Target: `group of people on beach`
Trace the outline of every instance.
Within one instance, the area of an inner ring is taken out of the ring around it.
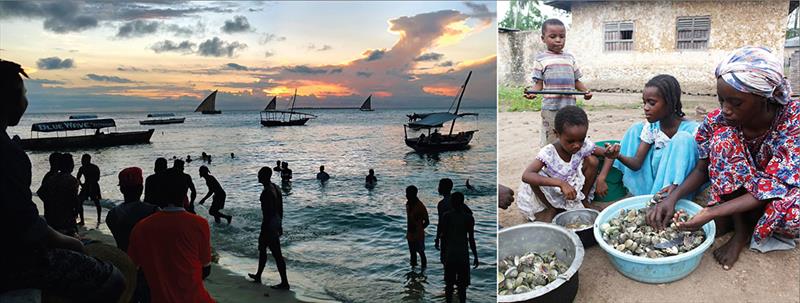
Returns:
[[[783,74],[782,60],[765,48],[747,46],[733,51],[720,62],[715,70],[716,86],[720,108],[710,112],[701,123],[686,119],[681,102],[681,90],[678,80],[670,75],[657,75],[645,83],[642,96],[645,121],[635,123],[629,128],[619,144],[596,146],[587,136],[589,122],[586,113],[575,105],[575,97],[567,95],[544,95],[542,103],[542,148],[522,175],[522,182],[517,193],[517,206],[529,219],[550,222],[556,213],[571,209],[588,207],[601,210],[608,205],[592,202],[595,195],[602,196],[608,192],[606,177],[612,166],[623,173],[623,184],[632,195],[663,194],[666,198],[648,211],[647,224],[662,229],[672,221],[678,199],[692,199],[699,190],[709,186],[711,201],[689,221],[677,224],[680,230],[695,230],[712,220],[716,221],[718,237],[733,231],[733,236],[713,253],[715,258],[727,271],[736,262],[740,253],[748,244],[752,249],[764,252],[794,248],[800,231],[800,106]],[[542,25],[542,39],[548,50],[536,57],[533,74],[534,90],[561,91],[583,91],[587,101],[592,94],[580,81],[581,73],[572,56],[563,50],[566,39],[566,28],[558,19],[549,19]],[[500,185],[498,206],[507,207],[514,199],[512,190]],[[525,93],[525,98],[534,99],[536,94]],[[599,158],[606,159],[601,168]]]

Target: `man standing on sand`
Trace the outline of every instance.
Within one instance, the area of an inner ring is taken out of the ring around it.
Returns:
[[[186,211],[181,205],[187,191],[182,177],[177,171],[168,170],[161,180],[164,190],[165,207],[137,223],[132,230],[127,253],[133,262],[144,272],[150,291],[152,302],[214,302],[204,285],[202,280],[210,274],[211,262],[210,229],[207,221],[201,217]]]
[[[203,205],[206,200],[213,195],[212,204],[209,210],[209,214],[213,216],[216,223],[220,223],[220,218],[225,218],[230,225],[232,216],[221,213],[220,210],[223,209],[226,197],[226,193],[222,188],[220,184],[214,176],[210,175],[209,169],[205,166],[201,166],[199,169],[200,176],[205,179],[208,190],[208,194],[199,201],[199,205]],[[184,198],[185,196],[185,188],[184,190]]]
[[[464,197],[462,193],[457,192],[452,194],[450,200],[452,209],[445,213],[440,224],[442,228],[442,253],[444,257],[445,298],[447,303],[452,302],[454,286],[458,287],[458,294],[459,302],[466,302],[466,292],[467,288],[470,283],[469,253],[467,247],[468,243],[474,257],[473,264],[476,269],[479,264],[474,234],[474,228],[475,222],[471,212],[467,212],[464,202]]]
[[[416,186],[411,185],[406,188],[406,192],[407,202],[406,206],[407,220],[407,234],[406,236],[409,248],[410,256],[410,265],[414,268],[417,264],[417,253],[419,255],[423,271],[427,266],[427,260],[425,254],[425,234],[424,230],[429,224],[428,213],[424,204],[417,198],[418,190]]]
[[[99,184],[100,172],[99,167],[91,162],[91,156],[88,154],[83,154],[81,161],[82,166],[79,169],[76,178],[80,182],[82,175],[85,180],[81,183],[81,190],[78,196],[78,208],[80,219],[79,225],[84,225],[84,212],[83,203],[86,199],[90,199],[96,207],[98,224],[100,223],[102,209],[100,205],[101,193]]]
[[[163,193],[164,189],[161,181],[163,174],[167,169],[167,159],[162,157],[155,159],[154,169],[154,173],[146,178],[145,183],[144,202],[158,206],[163,207],[164,205]]]
[[[286,270],[286,263],[281,251],[280,242],[280,237],[283,233],[282,225],[283,213],[283,204],[281,192],[277,185],[271,182],[272,170],[267,167],[262,167],[258,173],[258,180],[264,187],[260,196],[262,215],[261,229],[258,240],[259,260],[256,274],[248,274],[249,277],[253,279],[255,283],[261,283],[261,276],[265,267],[267,259],[267,247],[275,259],[281,280],[280,284],[271,286],[272,289],[290,290],[290,286],[288,282]]]

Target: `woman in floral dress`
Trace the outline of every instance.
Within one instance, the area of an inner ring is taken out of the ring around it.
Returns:
[[[800,132],[800,102],[790,97],[791,90],[782,73],[783,62],[765,48],[743,47],[728,55],[718,66],[715,71],[720,108],[708,114],[698,131],[696,137],[700,159],[692,172],[682,184],[660,204],[649,212],[647,218],[649,225],[665,227],[672,219],[677,198],[691,192],[707,181],[711,182],[712,201],[691,220],[678,226],[683,229],[696,229],[714,219],[720,236],[732,230],[734,234],[726,243],[714,251],[714,258],[727,270],[736,262],[740,253],[749,243],[751,248],[763,252],[794,248],[800,232]]]

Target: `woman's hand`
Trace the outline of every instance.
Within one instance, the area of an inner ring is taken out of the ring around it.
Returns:
[[[566,200],[572,200],[576,199],[577,195],[577,191],[569,184],[566,182],[562,182],[560,186],[559,186]]]
[[[669,196],[674,189],[678,187],[676,186],[678,185],[672,184],[661,189],[658,193],[659,196],[665,197]]]
[[[714,216],[708,207],[701,209],[701,211],[686,222],[677,222],[676,225],[679,230],[685,230],[692,231],[700,229],[704,225],[710,221],[714,219]],[[678,215],[677,213],[673,215],[673,219],[676,220]]]
[[[660,230],[665,228],[669,223],[672,219],[675,213],[674,208],[676,201],[669,196],[653,207],[649,209],[646,215],[646,223],[652,227]]]

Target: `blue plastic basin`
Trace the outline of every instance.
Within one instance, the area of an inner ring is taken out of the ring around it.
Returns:
[[[654,259],[630,255],[618,251],[605,241],[602,237],[600,226],[608,221],[622,210],[637,209],[644,208],[653,195],[643,195],[623,199],[611,205],[602,211],[594,223],[594,236],[601,248],[606,252],[609,259],[616,269],[625,276],[637,281],[648,283],[665,283],[679,280],[690,274],[699,264],[703,254],[714,242],[715,230],[714,220],[702,226],[706,234],[706,239],[701,245],[690,251],[679,255]],[[689,200],[681,199],[676,204],[676,209],[684,209],[691,214],[697,213],[703,208]]]

